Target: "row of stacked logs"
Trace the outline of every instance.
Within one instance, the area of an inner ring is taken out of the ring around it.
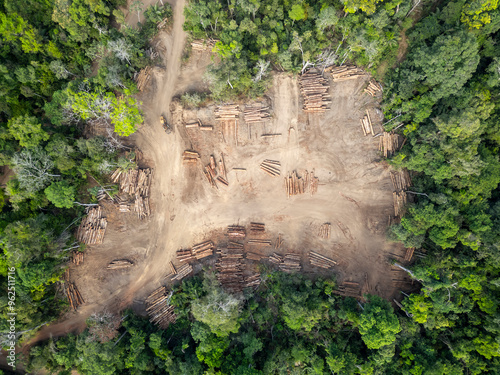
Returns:
[[[72,255],[72,263],[76,265],[80,265],[79,264],[84,262],[84,253],[80,251],[74,251]]]
[[[204,173],[207,180],[212,187],[218,189],[217,181],[218,182],[227,187],[229,184],[227,178],[227,172],[222,152],[220,157],[218,165],[213,155],[210,156],[210,162],[205,167]]]
[[[254,105],[249,105],[245,106],[244,115],[244,119],[246,123],[250,123],[263,122],[270,120],[269,107],[265,106],[260,103],[258,103]]]
[[[309,173],[307,170],[304,173],[304,178],[299,177],[296,171],[294,171],[288,175],[285,179],[285,187],[286,193],[288,198],[295,195],[303,194],[308,192],[312,195],[316,194],[319,183],[319,179],[314,176],[314,171]]]
[[[375,135],[374,134],[373,128],[370,116],[368,111],[366,111],[366,115],[361,119],[360,120],[363,132],[365,136],[369,134]]]
[[[183,162],[186,163],[192,163],[194,164],[198,162],[199,159],[200,161],[200,156],[198,152],[194,151],[186,150],[183,153]]]
[[[214,112],[216,120],[221,121],[233,120],[237,120],[238,119],[241,112],[241,111],[238,105],[233,105],[229,104],[227,105],[222,105],[216,106]]]
[[[320,72],[309,70],[309,71],[301,75],[299,80],[300,90],[304,98],[304,105],[303,110],[306,112],[325,112],[328,106],[331,102],[328,94],[329,86],[328,81],[324,78]]]
[[[137,87],[139,91],[143,91],[150,79],[151,75],[152,68],[149,66],[147,66],[140,71],[136,78]]]
[[[379,142],[379,151],[383,151],[384,157],[389,157],[393,155],[402,145],[400,147],[399,142],[400,136],[397,134],[393,132],[383,132]]]
[[[213,125],[204,125],[199,118],[196,121],[187,123],[185,124],[185,128],[188,129],[192,128],[196,128],[200,130],[209,131],[213,131],[214,128]]]
[[[181,262],[190,262],[195,260],[199,260],[205,258],[214,254],[215,247],[214,243],[210,240],[194,245],[191,249],[183,249],[177,251],[177,259]]]
[[[325,223],[321,225],[319,231],[319,237],[326,239],[329,239],[331,235],[331,224],[329,223]]]
[[[102,210],[100,206],[89,209],[87,215],[83,218],[81,223],[77,231],[76,236],[77,240],[81,242],[89,245],[96,244],[102,244],[107,225],[107,219],[102,217]]]
[[[176,272],[171,278],[172,281],[180,281],[185,277],[192,273],[193,271],[193,267],[189,264],[184,264],[177,269]]]
[[[167,295],[167,291],[165,287],[162,286],[154,291],[146,300],[147,307],[146,310],[150,318],[150,322],[159,325],[161,329],[166,329],[169,325],[175,323],[177,317],[174,311],[174,306],[170,304],[170,299],[172,295],[172,291]]]
[[[337,264],[337,262],[320,254],[311,251],[310,253],[309,251],[309,259],[312,266],[314,266],[327,269],[332,267]]]
[[[122,269],[131,267],[135,264],[131,261],[126,259],[117,259],[119,260],[114,260],[108,264],[107,269],[110,270]]]
[[[342,65],[344,66],[333,67],[331,70],[332,77],[334,81],[341,81],[350,79],[354,79],[367,74],[363,70],[352,65]]]
[[[244,266],[242,262],[244,250],[244,245],[241,243],[233,241],[229,241],[227,248],[218,249],[219,258],[216,264],[217,274],[217,278],[220,284],[227,290],[233,292],[238,292],[242,291],[245,285],[245,280],[243,274]]]
[[[267,174],[273,177],[281,175],[280,174],[280,170],[281,164],[280,162],[275,160],[265,159],[260,165],[261,170],[262,170]]]
[[[81,305],[85,303],[85,302],[81,294],[78,289],[74,283],[68,281],[66,284],[66,291],[68,300],[73,310],[75,310]]]
[[[293,272],[297,272],[301,270],[300,259],[300,254],[287,253],[284,257],[276,253],[274,253],[269,256],[269,261],[274,264],[278,265],[280,270],[288,273]]]
[[[364,91],[366,93],[372,96],[376,96],[378,93],[382,92],[382,86],[378,83],[377,83],[375,79],[371,78],[367,87]]]

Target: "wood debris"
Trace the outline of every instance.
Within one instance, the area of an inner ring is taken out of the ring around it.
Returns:
[[[282,234],[280,233],[278,236],[278,237],[275,243],[275,249],[279,249],[283,245],[284,241],[282,238]]]
[[[227,247],[218,250],[220,257],[216,264],[216,269],[218,270],[217,275],[218,280],[225,289],[234,292],[241,292],[245,285],[243,273],[244,266],[242,262],[244,249],[244,245],[240,243],[230,241]]]
[[[222,105],[216,106],[214,112],[216,120],[221,121],[232,120],[236,120],[238,119],[241,112],[239,107],[238,105],[234,105],[230,104],[232,105]]]
[[[327,80],[323,77],[321,73],[310,70],[309,71],[301,75],[299,80],[300,90],[304,98],[304,105],[303,110],[306,112],[316,112],[321,113],[326,111],[327,107],[331,102],[331,101],[328,95],[329,85]]]
[[[352,65],[342,65],[344,66],[333,67],[331,70],[332,77],[334,81],[342,81],[351,79],[355,79],[366,74],[363,70]]]
[[[367,88],[365,88],[364,92],[372,96],[376,96],[378,93],[383,91],[381,84],[377,82],[374,78],[371,78],[368,84]]]
[[[373,128],[370,116],[368,112],[369,111],[367,111],[365,116],[361,119],[360,120],[363,132],[365,136],[369,134],[375,135],[374,134]]]
[[[72,254],[72,263],[76,265],[78,265],[84,261],[84,253],[80,251],[74,251]]]
[[[271,117],[269,113],[269,106],[264,106],[261,102],[250,106],[245,106],[244,115],[244,119],[246,123],[250,123],[263,122],[268,121]]]
[[[406,251],[404,259],[405,262],[411,262],[415,249],[414,247],[410,247],[412,248],[407,248]]]
[[[299,254],[287,253],[283,259],[282,263],[280,264],[279,265],[279,269],[282,271],[290,273],[291,272],[297,272],[301,270],[300,260],[300,256]]]
[[[137,87],[139,91],[143,91],[146,86],[150,80],[152,68],[149,66],[147,66],[140,71],[136,78]]]
[[[267,159],[265,159],[260,165],[261,170],[262,170],[267,174],[273,177],[278,176],[280,175],[280,171],[281,163],[278,161]]]
[[[186,163],[196,163],[199,159],[200,161],[200,156],[198,152],[194,151],[186,150],[183,153],[183,162]]]
[[[102,217],[102,213],[101,206],[97,206],[99,207],[89,209],[87,215],[83,218],[81,223],[77,231],[76,236],[77,240],[86,244],[92,245],[93,244],[102,244],[107,225],[107,219]]]
[[[296,171],[294,171],[285,178],[285,188],[288,198],[294,195],[304,194],[304,193],[308,192],[312,195],[316,194],[319,183],[319,179],[314,176],[314,171],[312,172],[304,171],[304,177],[302,178],[298,176]]]
[[[128,268],[133,266],[135,264],[131,261],[126,259],[117,259],[119,260],[114,260],[108,264],[107,269],[111,270]]]
[[[393,192],[393,196],[395,215],[396,217],[405,215],[404,214],[407,201],[407,196],[406,192],[402,191],[398,191],[400,192]]]
[[[251,222],[250,225],[250,230],[252,233],[261,232],[265,232],[265,224],[263,223]]]
[[[227,234],[229,238],[233,237],[238,238],[242,238],[243,240],[246,236],[246,231],[244,226],[234,225],[230,225],[227,230]]]
[[[174,311],[174,306],[170,304],[170,299],[172,295],[171,291],[167,296],[166,292],[166,288],[162,286],[156,290],[146,299],[146,303],[147,307],[146,310],[150,319],[150,322],[159,325],[161,329],[166,329],[169,325],[175,323],[176,319],[176,315]]]
[[[323,268],[327,269],[332,267],[337,264],[337,262],[320,254],[311,251],[308,255],[309,255],[309,259],[312,266],[320,267]]]
[[[325,223],[321,225],[319,231],[319,237],[326,239],[329,239],[331,235],[331,224],[329,223]]]
[[[76,286],[74,282],[68,282],[66,285],[66,289],[67,297],[71,307],[75,310],[81,305],[85,303],[85,302],[81,294]]]
[[[172,281],[180,281],[185,277],[187,276],[193,272],[193,269],[191,265],[189,264],[184,264],[177,269],[177,274],[173,275],[171,278]]]
[[[395,192],[407,190],[410,187],[412,182],[411,179],[409,172],[406,168],[405,168],[400,171],[391,171],[391,180],[393,184]]]

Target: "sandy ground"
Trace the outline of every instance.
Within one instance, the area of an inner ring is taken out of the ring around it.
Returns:
[[[83,264],[71,267],[71,279],[75,281],[86,302],[78,311],[68,313],[61,322],[42,329],[34,342],[84,328],[86,318],[94,312],[103,310],[120,311],[128,307],[141,311],[144,298],[162,283],[167,283],[169,271],[168,262],[174,261],[175,251],[210,238],[218,238],[227,225],[257,221],[266,223],[267,236],[274,240],[280,232],[286,242],[280,253],[288,251],[303,253],[304,272],[319,273],[307,265],[306,253],[312,249],[340,262],[333,272],[340,282],[368,280],[369,289],[364,291],[390,298],[395,294],[388,257],[404,252],[401,246],[386,242],[385,235],[389,215],[393,215],[392,190],[388,168],[380,159],[377,139],[363,137],[359,120],[369,110],[376,132],[380,131],[381,116],[374,99],[361,93],[367,78],[336,83],[331,85],[332,107],[326,114],[304,114],[296,78],[286,74],[275,74],[272,88],[265,98],[272,108],[272,122],[248,127],[241,120],[237,129],[216,124],[212,107],[184,111],[172,98],[186,91],[200,89],[203,72],[211,61],[209,53],[194,52],[185,66],[180,66],[186,35],[182,29],[185,0],[174,2],[174,23],[169,33],[162,32],[158,38],[162,45],[165,71],[156,69],[150,87],[140,95],[145,115],[145,124],[128,140],[144,152],[139,165],[155,168],[152,190],[152,217],[140,222],[133,213],[120,213],[111,206],[103,207],[109,223],[103,245],[89,247]],[[258,166],[265,158],[281,160],[282,175],[295,170],[301,175],[303,170],[314,171],[321,183],[315,196],[305,194],[287,199],[282,177],[272,178],[261,171]],[[224,154],[228,172],[229,187],[216,190],[210,187],[202,174],[200,166],[186,166],[181,163],[182,153],[186,148],[200,151],[203,165],[207,164],[210,156]],[[216,127],[212,133],[184,128],[183,121],[197,118]],[[136,262],[133,268],[108,272],[105,265],[116,258],[127,258]],[[327,240],[318,237],[319,226],[326,222],[332,223],[332,237]],[[174,127],[172,134],[165,134],[158,120],[163,113]],[[262,139],[262,133],[282,133],[280,137]],[[271,253],[273,249],[267,248],[262,252]],[[247,171],[235,171],[236,166]]]

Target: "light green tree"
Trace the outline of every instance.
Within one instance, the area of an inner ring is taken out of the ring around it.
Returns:
[[[49,139],[49,134],[42,129],[41,125],[36,117],[25,115],[21,115],[13,118],[9,120],[7,125],[10,133],[14,139],[18,140],[21,146],[27,148],[33,148],[39,145],[40,143]]]
[[[56,207],[61,208],[71,208],[74,203],[76,191],[76,187],[69,185],[68,181],[57,181],[59,182],[54,182],[48,187],[44,191],[47,197]]]

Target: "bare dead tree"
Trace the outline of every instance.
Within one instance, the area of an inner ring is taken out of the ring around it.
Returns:
[[[123,38],[119,38],[121,39],[113,40],[108,42],[108,48],[115,54],[117,58],[130,64],[130,59],[131,55],[130,53],[131,49],[131,45]]]
[[[46,152],[42,148],[38,147],[33,149],[25,149],[19,153],[15,154],[12,160],[14,165],[14,171],[16,172],[17,178],[22,188],[23,188],[30,192],[35,192],[43,188],[55,177],[59,177],[61,175],[50,173],[54,167],[54,163]]]
[[[253,79],[254,82],[259,82],[266,73],[267,70],[270,64],[270,61],[259,60],[256,65],[256,66],[259,70],[256,75]]]

